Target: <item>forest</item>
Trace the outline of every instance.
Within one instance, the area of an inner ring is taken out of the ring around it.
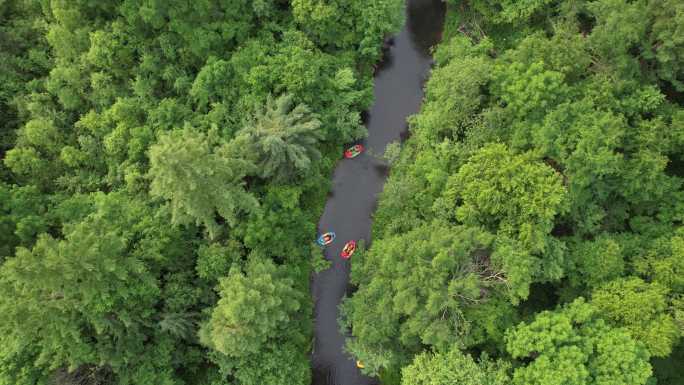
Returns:
[[[450,0],[443,42],[434,50],[435,66],[428,82],[421,112],[410,119],[410,135],[392,169],[375,214],[372,245],[352,265],[352,280],[358,290],[343,303],[344,325],[351,334],[346,349],[363,362],[367,373],[380,376],[384,384],[419,385],[665,385],[684,384],[684,189],[684,3],[677,0],[522,0]]]
[[[311,385],[312,307],[310,276],[328,266],[316,244],[317,224],[331,185],[330,176],[346,144],[367,136],[361,117],[373,101],[373,66],[381,60],[384,42],[404,24],[404,0],[0,0],[0,385]],[[400,147],[390,146],[391,170],[374,217],[373,242],[355,253],[350,266],[353,291],[341,304],[340,328],[348,335],[345,350],[384,385],[684,385],[684,2],[678,0],[446,0],[448,10],[442,42],[433,50],[434,62],[421,111],[409,119],[410,136]]]
[[[0,0],[0,275],[0,385],[65,384],[172,385],[267,384],[310,384],[311,316],[309,277],[314,267],[324,265],[319,249],[315,247],[316,225],[329,188],[329,175],[345,144],[366,134],[360,115],[371,104],[373,66],[380,58],[383,41],[403,24],[403,0],[110,0]]]

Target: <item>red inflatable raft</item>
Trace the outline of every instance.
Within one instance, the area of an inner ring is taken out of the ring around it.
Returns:
[[[364,149],[363,145],[359,144],[357,144],[347,149],[344,153],[344,157],[347,158],[353,158],[357,156],[362,153]]]
[[[356,241],[353,240],[346,243],[341,253],[341,257],[345,259],[349,259],[355,251],[356,249]]]

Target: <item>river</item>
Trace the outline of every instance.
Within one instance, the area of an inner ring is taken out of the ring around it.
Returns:
[[[335,231],[337,239],[325,249],[325,257],[333,262],[331,268],[313,276],[312,293],[315,302],[314,317],[314,344],[312,357],[313,385],[357,385],[376,384],[377,380],[362,375],[357,368],[354,360],[343,351],[344,337],[340,332],[338,323],[339,311],[338,306],[344,295],[350,293],[349,277],[350,263],[354,263],[354,258],[343,260],[338,256],[344,244],[349,240],[364,239],[369,246],[373,213],[387,174],[386,169],[382,163],[365,152],[354,159],[345,159],[339,162],[334,172],[332,190],[319,223],[319,232]],[[382,154],[388,143],[401,139],[407,132],[407,117],[418,112],[423,96],[423,87],[431,66],[430,48],[440,40],[444,16],[444,5],[441,0],[407,0],[406,22],[403,28],[394,38],[394,42],[380,64],[374,79],[374,104],[367,113],[366,125],[370,135],[361,143],[374,154]]]

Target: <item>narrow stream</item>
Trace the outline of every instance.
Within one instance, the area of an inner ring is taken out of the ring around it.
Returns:
[[[315,340],[312,359],[313,385],[357,385],[376,384],[377,380],[362,375],[356,366],[355,361],[343,351],[344,337],[340,332],[337,320],[339,316],[338,306],[345,294],[349,292],[349,277],[350,263],[354,263],[354,256],[349,260],[342,260],[339,255],[344,244],[349,240],[364,239],[369,246],[373,211],[386,178],[386,171],[381,162],[366,153],[354,158],[341,161],[334,172],[332,190],[319,224],[320,232],[334,231],[338,238],[324,250],[326,258],[332,261],[332,267],[314,276],[312,284],[312,293],[315,303]],[[436,44],[441,36],[444,14],[444,3],[440,0],[408,0],[406,25],[395,37],[394,42],[381,63],[374,80],[375,103],[368,112],[367,125],[370,136],[362,143],[373,153],[381,155],[389,142],[400,140],[407,132],[406,118],[419,110],[423,95],[423,86],[431,65],[430,47]]]

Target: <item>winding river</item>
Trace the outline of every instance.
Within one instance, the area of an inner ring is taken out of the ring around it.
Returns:
[[[339,255],[345,241],[363,239],[370,243],[372,216],[377,204],[378,195],[381,191],[386,178],[386,170],[382,163],[365,152],[356,158],[342,160],[334,171],[332,191],[326,205],[318,227],[321,232],[334,231],[337,235],[336,241],[325,249],[325,257],[333,262],[331,268],[315,275],[312,282],[312,293],[315,303],[315,339],[312,358],[313,385],[357,385],[376,384],[377,380],[362,375],[351,358],[343,351],[344,337],[340,332],[338,323],[339,311],[338,306],[344,295],[350,293],[349,278],[350,264],[354,260],[342,260]],[[362,143],[374,154],[382,154],[388,143],[401,139],[407,132],[407,117],[418,112],[423,96],[423,86],[431,66],[430,48],[440,39],[444,15],[444,5],[441,0],[407,0],[406,22],[380,64],[374,80],[375,103],[368,112],[366,121],[369,135]]]

